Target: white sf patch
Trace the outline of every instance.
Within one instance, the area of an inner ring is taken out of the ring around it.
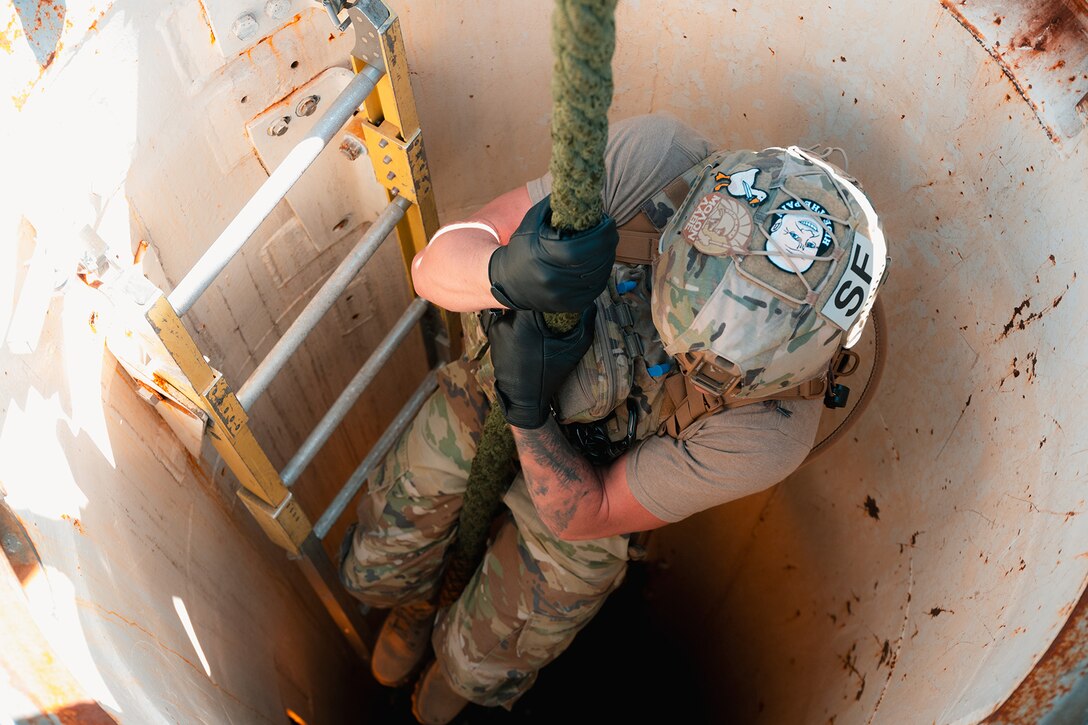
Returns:
[[[848,331],[863,310],[867,310],[871,305],[871,297],[874,290],[875,267],[874,246],[871,240],[860,233],[855,233],[852,247],[845,261],[847,266],[832,295],[822,308],[821,313],[842,330]],[[885,259],[880,258],[881,267]]]

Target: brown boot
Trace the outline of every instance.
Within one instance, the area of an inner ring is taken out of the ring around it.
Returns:
[[[462,711],[469,701],[454,691],[447,681],[436,662],[432,662],[417,684],[412,697],[412,712],[418,722],[424,725],[445,725],[451,721]]]
[[[426,653],[434,623],[436,608],[434,604],[427,602],[416,602],[395,607],[387,615],[377,638],[371,660],[372,675],[381,684],[390,687],[397,687],[406,683],[421,661]]]

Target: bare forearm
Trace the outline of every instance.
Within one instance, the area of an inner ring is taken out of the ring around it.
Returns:
[[[476,229],[458,229],[436,238],[427,248],[416,255],[412,265],[412,278],[415,291],[422,297],[450,311],[459,312],[476,311],[500,306],[491,293],[488,272],[488,260],[499,244],[488,232]]]
[[[436,235],[428,246],[418,253],[412,263],[412,282],[418,295],[450,311],[464,312],[503,307],[492,295],[488,268],[491,255],[500,244],[506,244],[531,205],[526,187],[519,187],[494,199],[466,220],[469,224],[478,223],[493,231],[469,228],[454,229]]]
[[[602,474],[570,446],[553,418],[540,428],[531,430],[512,427],[524,476],[532,499],[542,520],[554,534],[563,539],[596,538],[595,528],[601,517],[606,500]]]

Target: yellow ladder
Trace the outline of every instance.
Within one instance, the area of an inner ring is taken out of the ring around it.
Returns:
[[[236,492],[270,539],[296,559],[322,602],[360,657],[370,658],[359,604],[342,588],[337,567],[321,546],[324,537],[436,387],[435,368],[457,354],[458,319],[416,297],[282,471],[277,471],[251,430],[247,412],[386,237],[396,231],[407,273],[411,261],[439,225],[398,18],[379,0],[323,0],[324,5],[340,31],[352,26],[356,41],[351,60],[355,75],[300,144],[296,145],[169,295],[143,283],[134,300],[182,374],[174,379],[158,379],[158,386],[184,407],[207,419],[205,432],[242,487]],[[387,206],[237,392],[205,358],[181,320],[324,149],[341,130],[363,140],[377,179],[386,188]],[[312,524],[290,489],[400,343],[417,327],[422,322],[431,370],[328,507]]]

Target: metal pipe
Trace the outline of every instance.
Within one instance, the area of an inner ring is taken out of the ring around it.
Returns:
[[[323,539],[357,493],[371,473],[413,419],[426,400],[437,387],[436,372],[432,370],[423,381],[409,400],[398,413],[396,417],[351,476],[326,510],[314,525],[313,532],[319,539]]]
[[[396,196],[387,206],[351,251],[334,271],[257,367],[238,391],[237,396],[243,408],[248,411],[309,335],[355,277],[363,266],[373,255],[403,217],[412,202],[401,196]]]
[[[279,477],[287,487],[291,486],[328,440],[361,395],[430,306],[426,300],[417,297],[359,370],[282,471]]]
[[[179,316],[185,314],[206,290],[262,223],[372,91],[383,75],[382,70],[366,65],[349,83],[332,103],[329,109],[315,124],[307,137],[294,147],[284,160],[273,172],[168,296],[168,300]]]

